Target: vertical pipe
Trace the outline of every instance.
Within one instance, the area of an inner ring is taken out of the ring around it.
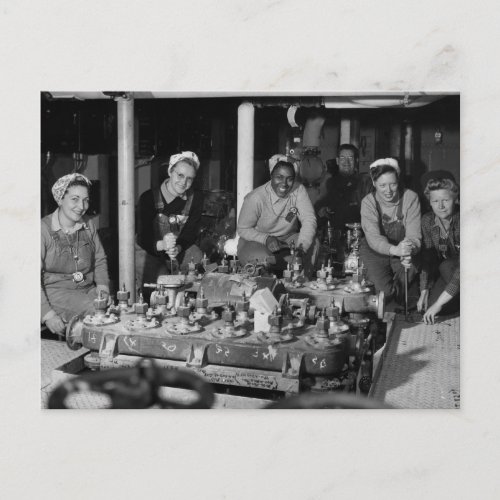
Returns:
[[[240,211],[245,195],[249,193],[253,189],[254,175],[254,118],[255,112],[253,104],[249,102],[243,102],[238,108],[237,156],[237,216],[239,216]]]
[[[351,115],[342,115],[340,123],[340,140],[339,144],[351,144],[358,148],[359,148],[360,138],[360,121],[358,117]]]
[[[405,129],[404,142],[404,159],[405,173],[407,176],[412,174],[413,160],[414,156],[413,145],[413,124],[410,122],[405,122],[404,125]]]
[[[342,117],[340,123],[340,136],[339,145],[343,144],[347,144],[350,143],[350,119]]]
[[[117,98],[118,136],[118,217],[119,247],[119,288],[124,284],[129,292],[133,303],[136,299],[135,262],[135,237],[134,168],[134,98],[130,95]]]
[[[391,123],[390,130],[390,136],[389,155],[396,158],[401,158],[400,152],[401,144],[401,122]]]

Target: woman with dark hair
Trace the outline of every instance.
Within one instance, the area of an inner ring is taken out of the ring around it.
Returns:
[[[238,219],[237,230],[239,237],[237,253],[242,264],[266,261],[275,265],[275,269],[280,270],[286,267],[284,259],[290,252],[290,247],[293,243],[297,249],[304,253],[304,269],[307,276],[313,269],[318,249],[315,239],[316,227],[316,220],[314,209],[304,186],[296,181],[296,172],[293,164],[287,161],[280,160],[275,163],[270,161],[270,168],[271,180],[249,193],[245,198]]]
[[[448,313],[456,311],[459,306],[460,274],[460,236],[459,187],[453,179],[447,178],[430,179],[425,187],[424,194],[430,203],[432,211],[425,214],[422,218],[422,234],[423,238],[422,261],[422,269],[420,277],[420,297],[417,304],[417,310],[424,312],[423,318],[425,323],[434,323],[437,314],[442,311]]]
[[[138,207],[137,226],[137,242],[141,249],[136,249],[136,265],[138,274],[141,281],[156,281],[158,275],[166,273],[168,269],[167,262],[176,259],[184,270],[191,261],[198,264],[202,260],[203,254],[195,242],[199,234],[203,207],[203,195],[192,188],[200,163],[196,154],[190,151],[185,151],[170,157],[168,167],[168,177],[159,188],[148,190],[140,196]]]
[[[65,325],[73,316],[93,312],[93,302],[100,292],[104,298],[109,296],[109,281],[106,257],[94,224],[85,214],[89,206],[89,187],[92,183],[84,176],[77,173],[62,176],[53,186],[51,190],[59,208],[41,220],[41,318],[50,331],[59,335],[64,335]]]
[[[407,267],[409,283],[416,277],[415,265],[411,265],[411,257],[419,252],[421,244],[421,236],[420,225],[421,221],[420,204],[417,194],[409,189],[404,189],[400,182],[400,169],[397,161],[392,158],[385,158],[376,161],[370,165],[370,174],[374,188],[373,192],[364,197],[361,206],[361,222],[364,235],[360,248],[360,256],[369,280],[373,282],[377,291],[383,291],[388,302],[393,298],[402,299],[404,268]]]

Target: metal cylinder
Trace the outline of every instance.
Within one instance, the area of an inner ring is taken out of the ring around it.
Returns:
[[[135,299],[135,225],[134,172],[134,101],[131,96],[117,98],[118,138],[118,219],[119,241],[119,282],[125,284],[127,290],[131,290],[131,296],[133,303]]]
[[[245,196],[253,190],[254,174],[254,118],[255,112],[253,104],[249,102],[243,102],[238,108],[237,156],[237,215],[238,217]]]
[[[380,291],[379,294],[373,295],[369,295],[365,293],[348,295],[344,296],[342,300],[342,308],[343,312],[352,313],[366,313],[368,312],[375,313],[379,319],[383,319],[385,310],[384,292]]]

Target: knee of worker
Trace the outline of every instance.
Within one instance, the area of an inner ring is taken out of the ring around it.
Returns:
[[[249,263],[264,262],[266,259],[268,263],[274,260],[274,255],[268,250],[266,246],[260,243],[256,242],[248,241],[240,238],[238,243],[237,254],[239,260],[242,265]]]
[[[394,283],[394,275],[390,270],[377,265],[373,262],[360,260],[365,270],[367,279],[375,285],[376,294],[383,290],[386,300],[390,300],[393,296],[395,292]]]
[[[203,253],[200,248],[196,245],[191,245],[191,246],[187,248],[184,254],[181,265],[186,265],[192,262],[196,264],[202,263],[201,262],[203,258]]]

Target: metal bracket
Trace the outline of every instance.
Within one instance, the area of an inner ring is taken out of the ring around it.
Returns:
[[[207,348],[209,344],[198,344],[194,343],[190,345],[189,353],[186,362],[186,367],[192,367],[201,368],[207,365]]]
[[[303,361],[304,353],[287,351],[283,362],[282,371],[282,376],[285,378],[289,378],[298,379],[303,365]]]

